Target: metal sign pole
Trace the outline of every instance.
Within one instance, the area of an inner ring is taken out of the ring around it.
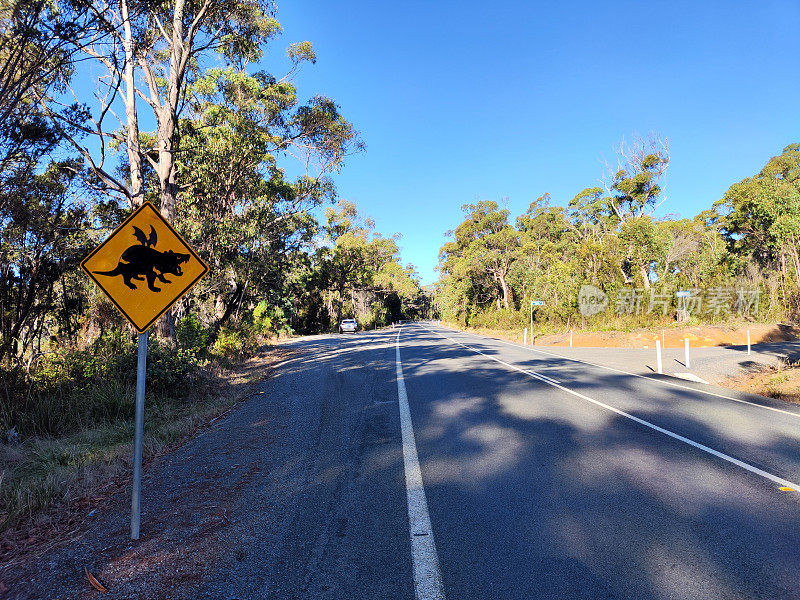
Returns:
[[[133,471],[132,507],[131,522],[131,539],[138,540],[140,527],[140,505],[143,433],[146,363],[148,332],[139,334],[138,343],[137,377],[136,396]]]
[[[531,301],[530,308],[530,321],[531,341],[531,345],[533,345],[533,319],[532,315],[533,309],[533,301]]]

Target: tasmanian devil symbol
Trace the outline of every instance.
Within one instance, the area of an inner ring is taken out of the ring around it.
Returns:
[[[181,277],[183,273],[180,265],[188,261],[191,255],[178,253],[171,250],[164,252],[159,251],[154,248],[157,242],[157,233],[151,224],[150,235],[145,237],[144,231],[133,225],[133,234],[139,244],[128,247],[122,254],[118,264],[113,270],[104,272],[94,271],[95,274],[110,276],[122,276],[125,285],[132,289],[138,289],[131,281],[147,279],[148,289],[159,293],[162,289],[155,286],[156,279],[168,285],[172,281],[165,279],[164,274],[169,274]]]

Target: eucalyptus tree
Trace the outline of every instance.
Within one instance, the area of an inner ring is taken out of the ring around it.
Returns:
[[[496,293],[492,294],[499,307],[501,302],[506,309],[511,309],[513,298],[508,279],[511,267],[519,252],[519,233],[508,223],[509,211],[505,209],[500,209],[497,202],[484,200],[474,204],[463,205],[462,209],[466,215],[464,221],[450,234],[454,240],[443,245],[440,251],[440,272],[458,277],[469,278],[479,285],[493,287]]]
[[[179,228],[196,244],[211,266],[211,273],[201,288],[210,290],[215,299],[217,325],[223,322],[248,298],[273,296],[281,294],[296,253],[304,249],[315,232],[316,224],[308,212],[333,196],[333,186],[325,174],[339,167],[348,152],[359,149],[361,142],[351,124],[343,118],[337,106],[327,98],[315,96],[307,104],[299,105],[294,84],[264,72],[250,74],[243,70],[214,68],[207,71],[187,89],[187,115],[180,123],[182,153],[178,155],[177,172],[185,187],[178,213]],[[290,181],[278,164],[279,154],[285,151],[297,152],[302,149],[316,161],[316,168]],[[305,57],[313,61],[310,46],[305,46]]]
[[[105,0],[68,0],[58,5],[59,24],[81,21],[86,25],[76,30],[64,30],[63,37],[69,47],[83,55],[81,69],[103,71],[91,101],[68,85],[66,95],[40,94],[39,101],[53,123],[83,158],[88,169],[88,178],[97,188],[116,194],[135,207],[144,200],[145,165],[150,166],[156,175],[162,214],[171,222],[175,218],[176,202],[181,186],[176,176],[176,158],[180,150],[178,130],[179,117],[186,102],[185,90],[215,57],[224,63],[241,66],[261,57],[267,41],[280,31],[272,3],[265,0],[167,0],[160,2],[125,0],[109,3]],[[127,155],[127,173],[116,173],[108,153],[123,146]],[[140,137],[142,111],[156,124],[156,131],[144,141]],[[95,137],[96,141],[86,142],[86,136]]]
[[[292,79],[300,64],[316,60],[313,49],[308,41],[290,45],[286,51],[293,67],[280,79],[264,73],[248,73],[248,66],[263,56],[268,43],[281,31],[271,0],[166,0],[157,2],[89,0],[68,0],[58,5],[61,23],[83,18],[87,26],[63,34],[69,48],[83,57],[81,72],[102,71],[92,98],[67,82],[64,93],[38,94],[38,101],[56,129],[85,161],[81,173],[89,186],[134,208],[147,198],[157,202],[164,217],[180,228],[179,216],[197,216],[197,205],[182,210],[180,202],[212,202],[205,216],[232,216],[223,220],[229,235],[220,236],[227,249],[252,247],[252,239],[238,239],[231,244],[231,234],[253,232],[273,218],[251,219],[248,227],[241,227],[238,219],[248,198],[271,212],[286,184],[276,168],[276,154],[296,156],[307,169],[304,178],[290,184],[295,205],[316,201],[329,186],[324,175],[338,169],[357,137],[332,101],[318,95],[300,106]],[[159,327],[162,335],[173,337],[172,317],[169,312]],[[274,218],[290,218],[285,214],[273,214]],[[283,212],[294,214],[301,212],[290,208]],[[144,131],[150,122],[156,130]],[[240,297],[235,285],[231,295]],[[196,199],[187,200],[190,189]]]
[[[385,302],[389,296],[396,295],[400,302],[417,296],[419,288],[413,268],[400,266],[396,237],[388,238],[376,233],[374,221],[359,214],[355,203],[340,200],[335,207],[328,207],[325,212],[325,221],[321,229],[324,236],[324,244],[317,252],[317,262],[322,273],[320,284],[329,292],[337,324],[342,319],[345,298],[351,299],[353,313],[357,312],[359,294],[365,302],[368,295]]]
[[[791,277],[796,287],[800,286],[800,144],[793,144],[786,147],[780,155],[771,158],[760,172],[731,186],[714,206],[719,216],[719,222],[732,250],[749,255],[762,265],[775,265],[785,279]]]
[[[55,287],[64,274],[75,267],[86,246],[82,230],[86,223],[85,205],[76,200],[72,183],[76,162],[66,157],[53,160],[62,137],[37,107],[36,97],[62,89],[74,66],[74,49],[64,40],[63,35],[72,35],[91,24],[91,19],[62,22],[57,4],[43,0],[0,1],[0,359],[20,360],[34,342],[39,343],[44,332],[73,334],[75,319],[63,280],[59,290]],[[61,308],[60,326],[53,324],[52,314]]]

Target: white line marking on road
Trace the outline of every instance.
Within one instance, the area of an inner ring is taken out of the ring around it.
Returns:
[[[662,379],[656,379],[652,377],[629,372],[579,359],[561,355],[546,351],[516,344],[508,341],[495,338],[485,338],[487,339],[520,349],[547,355],[579,363],[596,367],[614,372],[661,383],[671,386],[741,403],[781,413],[795,417],[800,418],[800,413],[785,410],[749,401],[683,385]],[[465,332],[458,332],[466,335],[479,336]]]
[[[400,351],[400,340],[401,328],[396,337],[396,368],[405,474],[412,555],[414,586],[417,600],[445,600],[439,564],[417,452],[402,367]]]
[[[552,382],[557,384],[561,383],[561,382],[555,379],[545,375],[532,371],[528,370],[524,372],[535,377]]]
[[[560,385],[506,362],[478,350],[433,330],[428,330],[454,343],[512,369],[527,375],[535,377],[552,386],[638,423],[724,460],[778,484],[785,487],[790,487],[796,490],[800,490],[800,486],[790,481],[777,476],[709,447],[635,416]]]

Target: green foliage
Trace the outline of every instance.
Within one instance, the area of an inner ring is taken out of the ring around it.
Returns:
[[[494,307],[487,310],[478,312],[467,319],[464,323],[470,327],[505,330],[521,329],[527,326],[527,314],[523,311],[498,310]]]
[[[530,300],[544,300],[546,305],[534,310],[535,329],[542,324],[557,328],[569,324],[598,327],[604,323],[623,328],[669,322],[678,306],[672,294],[679,289],[708,290],[712,301],[714,290],[734,290],[728,304],[716,310],[708,307],[692,318],[715,322],[730,319],[737,289],[760,290],[760,304],[749,308],[746,318],[781,319],[800,314],[800,144],[791,145],[779,156],[772,158],[758,175],[731,186],[724,198],[693,219],[655,219],[651,212],[662,202],[660,181],[669,162],[665,144],[639,142],[620,151],[620,169],[607,175],[608,186],[584,188],[565,207],[551,206],[548,193],[531,203],[527,211],[516,219],[516,227],[508,226],[508,214],[493,201],[464,206],[465,218],[440,250],[440,279],[433,291],[439,316],[478,327],[497,328],[525,328]],[[601,288],[609,297],[609,307],[599,315],[588,319],[580,314],[577,300],[580,288],[587,283]],[[615,300],[636,290],[643,296],[641,314],[621,314]],[[667,297],[667,318],[658,310],[648,311],[652,293],[660,301]],[[510,290],[504,293],[501,275]]]
[[[327,328],[334,331],[343,317],[348,316],[357,318],[362,324],[366,321],[370,323],[401,320],[403,314],[412,312],[415,301],[420,292],[417,274],[412,266],[403,267],[399,261],[399,250],[395,238],[386,238],[375,232],[373,221],[360,215],[355,204],[341,200],[337,205],[326,209],[324,231],[326,244],[316,252],[314,259],[318,269],[315,275],[316,283],[324,290],[323,295],[329,306]],[[370,308],[378,300],[387,311],[375,311]]]
[[[198,316],[193,313],[182,318],[176,325],[176,340],[179,348],[192,351],[199,353],[207,348],[210,333],[207,327],[203,327]]]
[[[477,298],[479,302],[494,299],[499,303],[501,299],[505,308],[509,309],[513,300],[512,293],[507,280],[512,265],[519,255],[520,241],[517,232],[508,223],[509,210],[500,210],[497,202],[481,201],[476,204],[461,206],[467,217],[453,233],[454,241],[443,246],[440,252],[440,272],[459,278],[469,278],[472,282],[469,293]]]
[[[115,351],[117,342],[105,337],[95,347],[84,350],[64,349],[45,355],[29,375],[20,367],[1,370],[3,394],[0,398],[0,432],[13,428],[24,436],[32,434],[54,436],[66,434],[101,423],[109,423],[132,416],[136,381],[137,350],[134,344],[129,342]],[[147,381],[148,402],[158,404],[161,398],[180,398],[186,395],[192,386],[202,381],[202,372],[194,351],[186,349],[171,349],[152,340],[148,348]]]
[[[251,330],[247,329],[223,327],[219,332],[218,336],[211,348],[211,352],[218,356],[229,359],[240,359],[253,353],[257,346],[255,338],[252,334]]]

